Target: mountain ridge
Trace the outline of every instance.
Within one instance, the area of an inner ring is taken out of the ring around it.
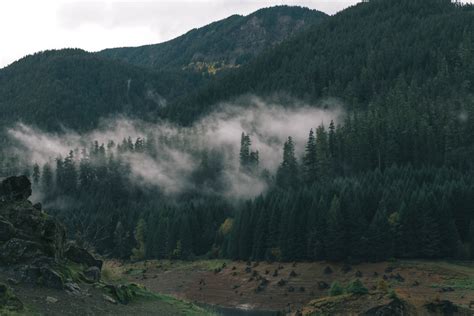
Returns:
[[[133,47],[126,47],[107,49],[99,52],[97,54],[110,58],[123,60],[133,64],[155,69],[181,69],[186,67],[198,70],[192,63],[222,63],[222,68],[233,67],[244,64],[264,50],[272,47],[294,34],[327,17],[324,13],[306,8],[285,6],[277,6],[259,10],[246,16],[238,15],[233,15],[227,18],[190,31],[174,39],[162,43]]]

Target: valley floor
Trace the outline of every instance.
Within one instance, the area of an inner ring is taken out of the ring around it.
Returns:
[[[0,309],[0,316],[17,316],[21,315],[44,316],[84,316],[91,315],[110,316],[121,315],[125,316],[134,315],[154,315],[173,316],[178,315],[201,316],[210,315],[211,313],[195,305],[174,298],[170,296],[158,295],[154,298],[139,298],[125,305],[117,302],[113,303],[104,298],[104,291],[91,285],[80,283],[80,293],[74,294],[61,290],[33,286],[29,284],[9,284],[9,285],[16,297],[22,301],[25,308],[23,312],[17,314]],[[9,283],[7,278],[0,272],[0,283]]]
[[[451,302],[459,308],[458,314],[472,315],[474,311],[474,263],[470,262],[403,261],[347,265],[322,262],[312,263],[251,263],[214,260],[214,261],[182,262],[160,261],[147,261],[131,264],[124,264],[117,262],[107,262],[107,268],[130,281],[145,285],[149,289],[155,292],[171,295],[192,302],[204,304],[251,310],[316,313],[320,302],[316,300],[326,298],[330,295],[328,287],[336,280],[344,287],[353,279],[360,279],[369,292],[369,300],[359,307],[355,304],[348,308],[355,308],[354,313],[359,314],[358,307],[368,309],[369,305],[386,304],[388,295],[381,295],[374,299],[376,293],[380,293],[380,286],[387,286],[386,292],[406,302],[419,314],[433,314],[426,309],[429,303],[442,309],[447,308],[435,302]]]
[[[126,281],[142,285],[158,295],[153,299],[139,299],[126,305],[112,303],[103,298],[103,291],[91,285],[81,284],[81,295],[71,295],[64,291],[34,287],[24,284],[9,284],[15,294],[25,305],[27,315],[208,315],[212,314],[273,316],[280,312],[296,315],[373,315],[379,307],[402,308],[391,304],[395,296],[405,303],[405,315],[474,315],[474,262],[402,261],[348,265],[323,262],[309,263],[298,263],[236,262],[220,260],[213,260],[186,262],[163,260],[132,263],[106,261],[103,270],[103,277],[106,282],[114,283]],[[357,296],[347,294],[329,297],[329,287],[336,280],[343,288],[354,279],[359,279],[369,291],[367,295]],[[0,273],[0,282],[8,283],[7,276]]]

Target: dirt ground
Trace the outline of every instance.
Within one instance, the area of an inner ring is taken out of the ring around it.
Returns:
[[[235,308],[283,311],[296,311],[315,299],[329,296],[327,286],[336,280],[343,285],[358,277],[369,290],[375,290],[380,281],[384,279],[390,289],[398,296],[417,308],[435,300],[448,300],[459,306],[470,309],[474,312],[474,263],[456,263],[417,261],[404,261],[348,265],[323,262],[311,263],[284,263],[208,261],[190,263],[163,261],[148,261],[134,264],[112,263],[121,272],[122,276],[131,281],[142,284],[153,291],[170,295],[194,302]]]
[[[73,295],[63,291],[42,288],[24,284],[10,284],[13,291],[26,306],[28,315],[210,315],[208,311],[195,309],[195,304],[208,306],[215,306],[265,312],[278,311],[290,312],[314,310],[315,302],[328,297],[330,284],[337,280],[343,287],[355,279],[360,279],[371,294],[363,299],[369,300],[376,295],[381,282],[385,284],[389,290],[418,310],[430,302],[448,300],[468,312],[467,315],[474,315],[474,263],[457,263],[418,261],[404,261],[348,265],[323,262],[309,263],[299,263],[235,262],[219,260],[184,262],[148,261],[136,263],[124,263],[116,261],[106,261],[103,275],[108,281],[119,280],[141,284],[153,292],[172,296],[181,300],[166,297],[156,300],[142,299],[127,305],[113,304],[105,300],[102,291],[87,284],[81,284],[81,294]],[[349,298],[344,304],[358,305],[365,304],[362,299],[355,302],[354,298]],[[8,283],[7,276],[0,274],[0,282]],[[376,302],[389,303],[386,296]],[[47,297],[54,297],[57,301],[53,303],[47,301]],[[251,315],[273,315],[265,313],[255,313]],[[423,315],[430,313],[415,313]],[[339,308],[345,308],[343,304]]]
[[[24,304],[25,310],[17,315],[48,316],[78,316],[99,315],[104,316],[127,315],[162,315],[166,316],[185,315],[209,315],[209,313],[190,304],[176,300],[172,298],[162,297],[155,299],[139,299],[128,304],[124,305],[119,303],[115,304],[106,301],[103,296],[104,292],[88,284],[80,283],[81,294],[70,294],[63,290],[50,289],[29,284],[8,284],[13,292]],[[8,283],[6,275],[0,273],[0,282]],[[18,314],[6,314],[9,316]],[[4,316],[1,311],[0,316]]]

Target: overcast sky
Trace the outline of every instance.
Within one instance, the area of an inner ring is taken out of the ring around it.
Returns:
[[[180,35],[193,28],[199,27],[235,14],[248,14],[260,8],[284,4],[305,6],[331,14],[360,1],[357,0],[137,0],[31,0],[0,0],[0,68],[28,54],[47,49],[74,47],[82,48],[89,51],[95,51],[110,47],[133,46],[163,42]]]

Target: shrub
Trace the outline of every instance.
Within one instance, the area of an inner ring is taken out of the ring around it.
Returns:
[[[356,279],[349,283],[346,290],[347,290],[348,293],[359,295],[367,294],[368,292],[368,290],[359,279]]]
[[[387,293],[388,291],[388,285],[386,281],[382,279],[381,278],[378,282],[377,287],[378,290],[384,292],[382,293]]]
[[[344,292],[344,290],[340,284],[336,281],[334,281],[331,285],[329,292],[330,296],[335,296],[342,295]]]
[[[393,290],[394,289],[390,290],[389,294],[389,298],[394,299],[398,299],[398,297],[395,291]]]

